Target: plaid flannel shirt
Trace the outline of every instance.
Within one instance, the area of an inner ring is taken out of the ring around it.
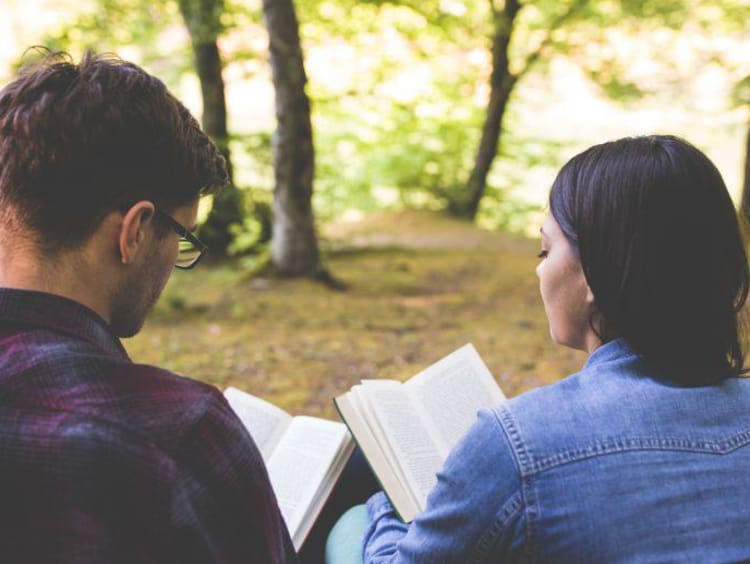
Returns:
[[[223,563],[282,563],[296,559],[259,450],[217,389],[154,367],[133,363],[107,325],[96,313],[73,301],[45,293],[0,288],[0,561],[11,563]]]

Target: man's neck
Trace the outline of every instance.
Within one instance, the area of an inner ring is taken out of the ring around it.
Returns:
[[[85,248],[79,251],[64,251],[54,257],[45,257],[43,253],[29,242],[17,243],[15,236],[4,237],[5,233],[0,233],[0,237],[5,242],[0,249],[0,287],[39,291],[64,297],[73,300],[93,310],[109,323],[110,319],[109,301],[104,293],[107,284],[101,284],[101,269],[96,275],[90,267],[91,261],[87,260]]]

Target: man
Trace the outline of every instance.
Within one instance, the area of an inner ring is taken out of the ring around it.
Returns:
[[[175,267],[190,268],[206,249],[193,235],[199,197],[227,184],[225,161],[185,108],[160,81],[138,67],[115,58],[87,54],[78,66],[65,55],[52,55],[25,70],[0,92],[0,561],[18,563],[187,563],[284,562],[296,559],[257,447],[216,389],[151,366],[135,364],[128,357],[118,338],[136,334]]]

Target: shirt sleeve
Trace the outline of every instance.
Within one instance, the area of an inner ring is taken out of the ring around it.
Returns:
[[[63,413],[55,416],[53,421],[38,414],[27,415],[27,430],[21,442],[3,443],[3,451],[9,460],[3,464],[3,509],[0,513],[3,532],[0,548],[4,561],[72,564],[82,562],[147,562],[149,557],[156,559],[165,556],[163,538],[165,517],[168,513],[170,491],[153,474],[170,471],[159,464],[158,450],[109,424],[73,414]]]
[[[35,516],[34,524],[18,525],[21,540],[15,543],[24,557],[20,561],[75,563],[82,562],[177,562],[191,564],[210,562],[279,564],[296,561],[296,555],[276,501],[262,458],[252,439],[220,394],[212,392],[196,399],[205,405],[192,407],[199,414],[185,429],[175,451],[168,452],[146,437],[119,426],[71,414],[58,421],[50,448],[44,449],[44,471],[33,469],[40,477],[17,481],[36,484],[30,492],[20,492],[16,507],[28,507]],[[29,531],[41,533],[46,543],[33,543]]]
[[[282,517],[260,452],[245,428],[218,391],[201,419],[183,440],[177,464],[185,468],[175,492],[175,520],[184,526],[192,539],[205,539],[205,545],[217,549],[214,561],[257,561],[261,554],[264,562],[294,562],[296,557],[288,531]]]
[[[403,523],[396,515],[384,493],[380,492],[371,497],[367,504],[371,523],[364,536],[364,558],[366,563],[439,562],[480,562],[511,556],[523,543],[523,499],[518,469],[504,432],[494,413],[485,410],[479,412],[478,420],[448,457],[442,470],[438,473],[436,485],[428,497],[426,510],[410,524]]]

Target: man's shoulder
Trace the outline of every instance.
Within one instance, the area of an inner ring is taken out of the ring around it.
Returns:
[[[119,361],[112,363],[111,369],[112,385],[130,392],[143,393],[154,399],[161,401],[214,401],[221,395],[216,387],[189,377],[178,374],[164,368],[148,364]]]
[[[0,389],[5,401],[5,411],[12,409],[19,416],[38,421],[62,418],[67,421],[87,422],[86,427],[92,430],[99,428],[116,429],[135,440],[139,437],[167,448],[174,448],[182,436],[210,412],[226,409],[222,395],[215,387],[152,365],[136,364],[125,359],[103,354],[73,340],[61,339],[48,341],[46,357],[25,363],[0,363]]]
[[[128,429],[170,450],[177,448],[182,436],[187,433],[203,419],[225,408],[225,402],[221,393],[214,387],[196,380],[173,373],[157,366],[124,362],[113,362],[107,366],[107,372],[87,384],[74,406],[62,405],[62,409],[71,409]]]

